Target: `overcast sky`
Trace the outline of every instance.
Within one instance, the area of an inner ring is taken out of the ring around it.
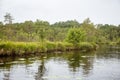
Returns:
[[[105,24],[112,24],[116,25],[120,24],[120,0],[0,0],[0,21],[4,21],[4,17],[3,17],[7,11],[8,12],[11,13],[15,20],[12,22],[22,22],[26,20],[31,20],[35,21],[37,19],[50,21],[48,22],[53,23],[59,21],[73,20],[75,19],[81,23],[84,19],[89,17],[91,21],[95,23],[96,24],[100,23]]]

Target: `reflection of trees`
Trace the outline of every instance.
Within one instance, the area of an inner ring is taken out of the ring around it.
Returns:
[[[10,68],[12,64],[8,64],[6,63],[11,62],[15,60],[17,58],[11,57],[3,57],[1,58],[0,59],[0,63],[4,63],[1,65],[0,64],[0,68],[3,68],[10,69]]]
[[[86,64],[82,66],[83,68],[83,74],[89,74],[90,71],[93,67],[93,58],[86,58],[85,60],[84,58],[83,64]]]
[[[60,61],[64,60],[62,61],[67,61],[70,69],[71,70],[74,72],[79,71],[77,70],[81,67],[83,70],[83,74],[89,74],[90,71],[93,67],[94,52],[92,53],[88,52],[90,53],[73,52],[69,52],[67,53],[57,53],[59,54],[55,53],[57,54],[52,54],[52,53],[47,55],[47,60],[48,60],[52,57],[53,58],[54,56],[55,59],[59,59]],[[41,65],[38,70],[37,77],[39,78],[35,80],[43,80],[41,78],[45,72],[44,65],[45,67],[44,62],[45,64],[44,60],[42,60]]]
[[[83,74],[87,75],[88,73],[89,75],[90,71],[93,67],[93,61],[94,57],[93,59],[94,53],[89,53],[91,52],[87,53],[73,52],[69,52],[67,53],[60,53],[56,54],[58,53],[53,54],[51,53],[52,54],[47,54],[45,55],[45,54],[42,56],[40,56],[41,65],[39,66],[38,71],[36,74],[35,79],[36,80],[45,80],[41,78],[44,76],[45,76],[46,72],[45,65],[46,61],[50,61],[48,60],[51,59],[51,58],[55,60],[57,59],[57,60],[65,62],[63,61],[67,61],[70,69],[71,70],[74,72],[78,72],[80,68],[82,68]],[[32,64],[34,62],[29,61],[31,60],[26,58],[24,64],[26,64],[27,67],[28,64]],[[8,79],[9,80],[10,74],[5,74],[4,73],[5,77],[7,75]],[[9,60],[9,59],[7,60],[12,61],[14,60]],[[0,62],[3,62],[1,59]],[[48,57],[43,57],[46,56]],[[11,68],[10,66],[9,69]],[[12,63],[11,65],[13,65]],[[45,58],[47,59],[44,59]],[[4,66],[3,67],[4,69]]]
[[[73,69],[73,71],[76,71],[76,68],[80,67],[80,60],[81,56],[80,58],[79,54],[70,54],[68,57],[68,63],[69,67]]]
[[[41,64],[38,69],[38,72],[36,73],[35,80],[45,80],[43,79],[42,78],[46,70],[45,67],[45,63],[43,57],[41,60]]]
[[[8,62],[14,61],[16,59],[12,57],[7,58],[9,57],[4,57],[0,58],[0,63],[4,63],[0,65],[0,69],[2,69],[6,71],[3,75],[4,75],[4,76],[3,80],[10,80],[10,73],[12,64],[8,64]]]
[[[89,71],[92,69],[93,65],[93,59],[94,58],[90,57],[94,55],[90,53],[78,53],[74,52],[76,53],[69,54],[68,59],[68,64],[70,68],[72,68],[73,73],[74,72],[78,71],[76,70],[80,68],[78,67],[82,67],[83,69],[83,73],[85,74],[89,74]]]
[[[36,73],[35,80],[45,80],[41,78],[46,75],[46,71],[45,66],[46,61],[48,61],[52,59],[63,62],[69,62],[67,63],[68,64],[64,63],[69,66],[69,69],[73,72],[80,72],[82,71],[78,71],[82,69],[84,75],[88,75],[93,67],[93,65],[94,53],[90,53],[89,51],[89,53],[73,52],[70,52],[66,53],[53,53],[41,55],[40,58],[41,64],[38,69],[38,72]],[[28,57],[27,59],[26,57],[24,63],[22,63],[18,62],[17,64],[12,61],[19,61],[19,58],[15,57],[17,58],[13,57],[15,58],[11,57],[8,57],[10,58],[0,58],[0,63],[4,63],[2,64],[4,65],[0,64],[0,68],[1,70],[4,69],[2,70],[6,69],[4,70],[9,72],[6,73],[5,72],[3,77],[5,78],[2,80],[9,80],[10,76],[11,78],[10,73],[11,67],[14,65],[23,64],[27,66],[25,67],[29,67],[29,64],[32,64],[35,59],[36,61],[36,58],[32,57],[34,58]],[[118,50],[115,50],[112,48],[107,49],[103,47],[103,48],[97,51],[96,55],[97,59],[100,58],[100,59],[103,58],[113,58],[111,57],[116,58],[120,58],[120,54],[118,53],[114,53],[111,51],[116,51],[120,52],[118,48]],[[108,53],[109,51],[109,55]],[[30,59],[28,58],[32,58]],[[40,64],[39,62],[38,64]],[[45,57],[46,56],[48,57]],[[38,57],[37,58],[38,60]],[[45,58],[47,59],[44,59]],[[12,62],[14,63],[11,63]],[[8,64],[9,63],[11,64]]]
[[[98,58],[102,59],[100,58],[105,59],[109,59],[113,58],[120,59],[120,47],[118,46],[112,46],[104,45],[102,46],[98,49],[96,53],[97,53],[97,58],[100,59]]]
[[[0,64],[0,68],[2,71],[0,72],[3,72],[3,80],[10,80],[11,76],[11,74],[15,74],[10,72],[13,70],[12,69],[14,65],[22,64],[26,65],[26,70],[27,68],[28,63],[29,64],[33,64],[32,63],[27,57],[26,60],[22,61],[18,59],[20,58],[16,57],[1,57],[0,59],[0,63],[3,63],[1,64]],[[22,62],[24,63],[21,63]]]

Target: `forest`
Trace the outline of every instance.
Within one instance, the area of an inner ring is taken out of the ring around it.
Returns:
[[[23,23],[12,23],[12,19],[9,13],[5,16],[5,22],[7,23],[0,22],[0,54],[8,54],[13,53],[17,54],[26,53],[28,51],[27,53],[31,53],[32,51],[34,52],[33,53],[37,51],[40,52],[51,51],[55,50],[72,49],[74,45],[74,49],[78,49],[80,46],[80,49],[82,49],[81,44],[84,48],[88,47],[93,46],[92,48],[96,47],[98,43],[99,44],[108,44],[113,45],[120,44],[120,25],[116,26],[117,25],[103,24],[94,24],[89,18],[85,19],[82,23],[77,22],[79,21],[74,20],[60,21],[53,24],[51,24],[47,21],[40,20],[38,19],[35,21],[34,22],[30,20],[22,22]],[[23,50],[21,50],[21,46],[29,46],[27,47],[23,47],[27,49]],[[42,46],[38,46],[39,43]],[[38,51],[38,48],[40,48],[40,51]],[[17,47],[15,46],[17,45]],[[34,51],[32,50],[36,50]],[[16,50],[15,48],[16,47]]]

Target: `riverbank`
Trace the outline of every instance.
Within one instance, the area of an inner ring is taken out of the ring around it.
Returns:
[[[26,55],[40,53],[55,52],[61,52],[66,51],[77,50],[86,51],[84,52],[89,51],[96,50],[97,46],[95,43],[82,42],[76,45],[70,44],[72,43],[62,42],[48,42],[50,41],[42,42],[17,42],[5,41],[1,41],[0,44],[0,56],[11,56],[22,55]]]

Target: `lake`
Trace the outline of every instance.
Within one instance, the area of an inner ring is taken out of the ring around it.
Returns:
[[[0,58],[0,80],[120,80],[120,47],[116,47],[104,46],[105,47],[100,47],[97,51],[91,52],[87,52],[87,53],[79,51],[66,52],[60,53],[43,53],[40,55],[34,55],[23,57],[4,57]]]

